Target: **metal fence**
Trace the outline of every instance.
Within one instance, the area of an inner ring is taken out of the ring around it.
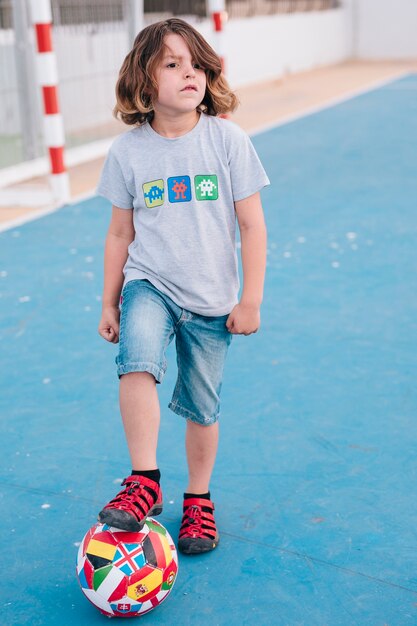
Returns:
[[[80,25],[88,23],[98,24],[123,21],[124,17],[124,0],[51,0],[53,16],[53,21],[55,26],[68,25]]]
[[[310,11],[325,10],[336,8],[340,6],[340,0],[226,0],[226,10],[230,18],[252,17],[258,15],[269,15],[283,13],[289,13]]]

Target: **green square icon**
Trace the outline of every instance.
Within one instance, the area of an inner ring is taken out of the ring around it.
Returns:
[[[194,180],[195,188],[196,199],[201,201],[204,200],[218,200],[218,181],[216,175],[197,175]]]
[[[151,181],[143,184],[143,191],[145,203],[148,208],[153,208],[162,205],[164,202],[164,182],[161,178],[157,180]]]

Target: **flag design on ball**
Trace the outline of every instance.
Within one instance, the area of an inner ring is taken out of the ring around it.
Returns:
[[[127,532],[98,523],[88,530],[79,547],[76,570],[81,589],[88,599],[103,613],[110,616],[131,617],[143,614],[158,606],[169,594],[175,581],[178,569],[177,553],[171,537],[163,525],[153,519],[149,518],[140,532]]]

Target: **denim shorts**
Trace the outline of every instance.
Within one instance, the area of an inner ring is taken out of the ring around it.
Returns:
[[[187,419],[202,425],[211,425],[219,419],[220,397],[225,360],[232,337],[226,326],[228,315],[215,317],[202,316],[180,307],[146,280],[130,280],[122,290],[119,344],[119,353],[116,359],[118,377],[128,373],[145,371],[151,373],[158,383],[162,382],[167,366],[165,351],[175,336],[178,371],[178,376],[171,401],[168,406],[171,410]]]

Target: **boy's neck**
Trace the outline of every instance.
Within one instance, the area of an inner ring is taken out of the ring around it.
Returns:
[[[194,111],[184,114],[181,116],[170,117],[155,111],[155,115],[151,123],[153,130],[162,136],[169,138],[175,138],[188,133],[195,127],[199,120],[201,115],[198,111]]]

